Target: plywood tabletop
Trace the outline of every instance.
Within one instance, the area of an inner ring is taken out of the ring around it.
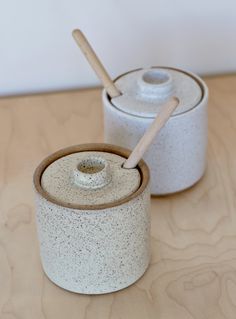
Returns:
[[[56,319],[68,318],[73,319],[112,319],[152,318],[171,319],[203,319],[236,319],[236,89],[236,75],[206,78],[210,90],[208,167],[204,178],[194,187],[182,193],[166,197],[152,199],[152,259],[148,271],[137,283],[126,289],[112,294],[97,296],[89,296],[70,293],[54,285],[44,274],[41,268],[34,216],[34,208],[32,184],[32,175],[35,167],[47,154],[69,145],[90,142],[101,142],[103,137],[100,89],[96,89],[17,97],[0,99],[0,143],[1,147],[0,162],[0,319]]]

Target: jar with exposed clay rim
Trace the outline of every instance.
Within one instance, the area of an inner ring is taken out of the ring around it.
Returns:
[[[46,275],[57,285],[70,291],[87,294],[99,294],[112,292],[125,288],[139,279],[144,273],[148,266],[150,257],[150,205],[149,172],[147,165],[141,160],[135,169],[124,169],[122,165],[131,152],[120,147],[106,144],[84,144],[63,149],[45,158],[37,168],[34,175],[34,185],[36,197],[36,218],[42,264]]]

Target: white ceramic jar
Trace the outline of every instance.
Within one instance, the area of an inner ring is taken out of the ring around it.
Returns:
[[[193,185],[203,176],[206,165],[207,137],[207,113],[208,91],[207,87],[203,80],[194,74],[179,69],[164,67],[155,67],[148,69],[140,69],[128,72],[117,78],[115,83],[123,95],[110,99],[104,90],[103,92],[104,120],[104,133],[105,142],[110,143],[127,148],[133,149],[153,120],[160,111],[163,104],[172,96],[176,96],[180,102],[177,108],[165,126],[157,136],[144,157],[150,169],[151,177],[151,193],[154,195],[163,195],[178,192],[187,188]]]
[[[35,171],[34,178],[34,185],[36,196],[36,217],[41,257],[43,268],[48,277],[59,286],[70,291],[87,294],[97,294],[113,292],[129,286],[143,275],[148,266],[150,257],[150,206],[149,169],[143,160],[135,169],[124,169],[122,165],[130,152],[122,148],[104,144],[85,144],[67,148],[59,151],[44,159]]]

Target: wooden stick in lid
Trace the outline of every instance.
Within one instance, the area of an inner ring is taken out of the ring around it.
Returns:
[[[72,32],[72,34],[76,42],[92,67],[101,81],[105,89],[110,97],[113,98],[118,96],[122,94],[120,92],[117,88],[108,74],[101,62],[92,48],[86,38],[80,30],[77,29]]]
[[[158,115],[154,120],[151,125],[140,140],[132,152],[129,157],[125,162],[123,166],[123,167],[128,169],[135,168],[152,142],[154,138],[168,120],[176,108],[178,106],[179,102],[178,98],[174,97],[172,97],[166,104],[162,106],[161,112]]]

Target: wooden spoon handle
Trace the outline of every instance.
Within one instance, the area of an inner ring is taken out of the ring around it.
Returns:
[[[154,120],[151,125],[140,140],[132,152],[129,157],[125,162],[123,166],[123,167],[128,169],[135,168],[138,163],[141,159],[148,148],[157,134],[165,124],[168,120],[176,108],[178,106],[179,102],[178,98],[174,97],[173,97],[164,105],[163,106],[161,111],[157,117]]]
[[[72,34],[76,42],[92,67],[103,84],[104,87],[111,98],[117,97],[117,96],[121,95],[120,91],[117,88],[108,74],[101,62],[92,48],[84,35],[80,30],[77,29],[72,32]]]

